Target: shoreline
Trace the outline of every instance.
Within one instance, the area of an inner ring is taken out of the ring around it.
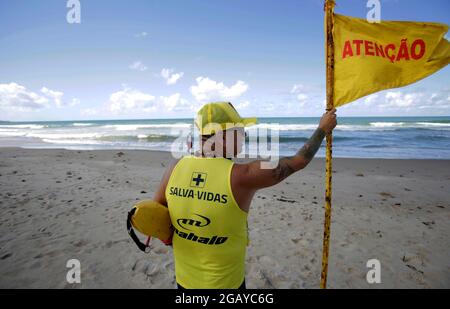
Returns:
[[[175,288],[172,249],[155,240],[149,255],[141,253],[128,236],[125,226],[126,213],[137,200],[151,198],[171,158],[170,152],[142,150],[85,150],[0,148],[0,288]],[[434,159],[387,159],[333,158],[333,202],[328,283],[328,288],[450,288],[450,173],[450,160]],[[323,158],[315,158],[307,168],[295,174],[276,186],[258,191],[253,200],[249,215],[250,244],[247,250],[246,280],[248,288],[319,288],[320,278],[324,211],[325,167]],[[73,257],[81,261],[82,283],[73,285],[66,282],[66,262]],[[366,280],[367,260],[380,259],[382,284],[368,284]]]
[[[100,149],[70,149],[62,147],[47,147],[43,148],[37,147],[11,146],[0,146],[0,151],[5,150],[17,150],[21,149],[26,150],[60,151],[83,152],[95,152],[108,151],[106,152],[114,151],[121,152],[119,151],[144,152],[152,152],[166,154],[171,154],[171,151],[165,150],[141,149],[116,148]],[[332,160],[385,160],[396,161],[394,160],[405,161],[415,160],[422,161],[448,161],[450,164],[450,159],[442,158],[388,158],[366,157],[343,157],[334,155]],[[238,158],[238,162],[243,162],[247,161],[256,160],[260,158]],[[326,157],[316,155],[314,160],[324,160]],[[280,158],[285,157],[285,155],[281,155]],[[293,155],[294,153],[290,154]]]

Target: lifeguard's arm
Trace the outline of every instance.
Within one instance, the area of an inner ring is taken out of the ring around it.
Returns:
[[[336,120],[335,109],[334,109],[324,114],[318,127],[307,142],[303,146],[294,156],[286,157],[281,158],[275,168],[269,169],[260,168],[262,161],[259,160],[251,162],[247,164],[236,164],[233,173],[233,178],[239,188],[240,186],[250,190],[256,190],[278,184],[292,174],[306,167],[311,162],[321,145],[321,144],[327,133],[331,132],[336,125]]]
[[[250,189],[259,189],[276,185],[292,174],[306,167],[313,158],[320,146],[325,136],[325,132],[320,128],[318,128],[311,137],[297,153],[293,156],[280,158],[278,165],[274,168],[261,168],[261,163],[264,161],[257,160],[246,164],[236,165],[235,169],[236,177],[241,185]]]
[[[179,160],[177,160],[173,162],[167,167],[165,172],[162,178],[159,186],[154,195],[153,200],[167,207],[167,201],[165,195],[165,191],[171,174],[173,169],[178,161]]]

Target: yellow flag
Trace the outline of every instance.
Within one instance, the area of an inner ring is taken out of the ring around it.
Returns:
[[[370,23],[363,19],[353,18],[335,14],[334,19],[333,37],[335,49],[334,86],[334,107],[340,106],[372,93],[385,89],[401,87],[415,82],[432,74],[450,63],[450,44],[444,37],[448,29],[448,25],[435,23],[384,21],[380,23]]]

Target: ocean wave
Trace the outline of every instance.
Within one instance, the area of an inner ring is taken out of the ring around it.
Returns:
[[[267,123],[261,123],[251,127],[252,128],[276,130],[283,131],[296,131],[309,130],[313,130],[317,128],[317,124],[287,124]]]
[[[87,140],[88,139],[97,138],[103,136],[99,133],[69,133],[65,132],[59,133],[50,133],[30,132],[32,133],[28,133],[24,136],[31,137],[32,137],[44,139],[61,140],[66,139],[83,139]]]
[[[16,130],[12,130],[2,129],[0,127],[0,137],[4,136],[13,137],[18,137],[25,136],[27,133],[23,131]]]
[[[47,143],[56,144],[68,144],[87,145],[101,145],[102,143],[103,142],[94,140],[78,139],[51,139],[43,138],[42,141]]]
[[[360,147],[364,149],[380,149],[392,147],[392,145],[383,143],[384,144],[373,144],[361,145]]]
[[[367,124],[338,124],[335,129],[335,131],[394,131],[404,129],[445,129],[450,128],[450,123],[416,122],[371,122]],[[317,129],[317,124],[288,124],[266,123],[261,123],[249,128],[249,130],[258,129],[267,129],[281,131],[308,131]]]
[[[72,126],[78,127],[93,126],[96,124],[90,123],[73,123]]]
[[[406,123],[402,122],[372,122],[371,121],[370,126],[383,128],[384,127],[401,127]]]
[[[335,131],[363,131],[370,130],[370,127],[366,125],[340,125],[338,124],[335,129]]]
[[[26,129],[42,129],[48,127],[44,125],[28,124],[16,124],[14,125],[0,125],[0,128],[9,128]]]
[[[417,129],[424,128],[428,128],[435,129],[440,127],[443,128],[448,128],[450,127],[450,123],[436,122],[371,122],[370,125],[371,126],[378,128],[406,128],[410,129],[419,128]]]
[[[416,123],[422,126],[439,127],[450,127],[450,123],[446,123],[432,122],[418,122]]]
[[[315,130],[318,126],[318,124],[271,124],[263,123],[252,127],[248,130],[252,130],[254,128],[261,128],[273,130],[284,131],[310,131]],[[395,130],[395,127],[391,126],[391,127],[387,126],[377,125],[379,126],[361,125],[338,124],[335,129],[335,131],[362,131],[385,130]]]
[[[112,125],[108,125],[102,126],[102,128],[113,129],[117,130],[118,131],[135,131],[139,129],[152,128],[166,128],[170,129],[173,128],[184,129],[188,129],[192,127],[192,124],[182,123],[178,123],[180,124],[136,124],[116,125],[118,124]]]
[[[178,137],[173,135],[147,134],[139,134],[137,135],[107,135],[95,138],[104,141],[112,141],[110,142],[119,141],[133,141],[140,142],[144,141],[153,142],[169,142],[173,141]]]
[[[289,136],[279,136],[279,142],[282,143],[293,143],[298,142],[303,143],[308,141],[309,139],[309,137]],[[360,139],[361,138],[355,137],[337,136],[333,136],[333,141],[347,141]]]

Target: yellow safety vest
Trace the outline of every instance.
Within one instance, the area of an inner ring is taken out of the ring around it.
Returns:
[[[223,158],[207,158],[188,156],[181,159],[175,166],[169,179],[165,193],[172,224],[174,228],[173,245],[176,279],[178,284],[185,288],[238,288],[243,282],[245,275],[245,257],[248,238],[247,229],[247,213],[239,207],[232,194],[230,178],[233,165],[233,161]]]

